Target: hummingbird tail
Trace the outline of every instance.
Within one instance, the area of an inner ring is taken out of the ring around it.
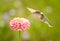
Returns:
[[[51,27],[53,26],[49,23],[51,22],[45,21],[46,25],[47,23],[49,27]]]

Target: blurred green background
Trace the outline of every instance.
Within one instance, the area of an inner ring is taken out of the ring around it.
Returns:
[[[25,32],[21,32],[20,35],[20,41],[60,41],[60,0],[0,0],[0,41],[19,41],[19,32],[17,31],[12,31],[9,26],[9,24],[10,20],[16,17],[22,17],[27,18],[30,22],[31,24],[30,29],[29,29]],[[52,28],[48,27],[48,25],[41,22],[37,17],[30,13],[27,9],[27,7],[29,7],[43,12],[44,14],[45,16],[46,14],[46,18],[47,16],[49,20],[53,26]]]

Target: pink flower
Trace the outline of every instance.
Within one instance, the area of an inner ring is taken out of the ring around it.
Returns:
[[[10,21],[10,27],[12,30],[23,31],[24,31],[30,27],[30,23],[27,19],[23,18],[14,18],[14,19]]]

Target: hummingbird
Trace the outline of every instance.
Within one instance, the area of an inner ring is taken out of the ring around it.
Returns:
[[[44,15],[42,11],[41,13],[41,11],[30,8],[27,8],[31,13],[36,15],[40,20],[41,22],[45,23],[50,27],[52,27],[51,23],[49,21],[45,15]]]

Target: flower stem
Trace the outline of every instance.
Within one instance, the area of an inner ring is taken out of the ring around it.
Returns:
[[[20,41],[20,30],[19,32],[19,41]]]

